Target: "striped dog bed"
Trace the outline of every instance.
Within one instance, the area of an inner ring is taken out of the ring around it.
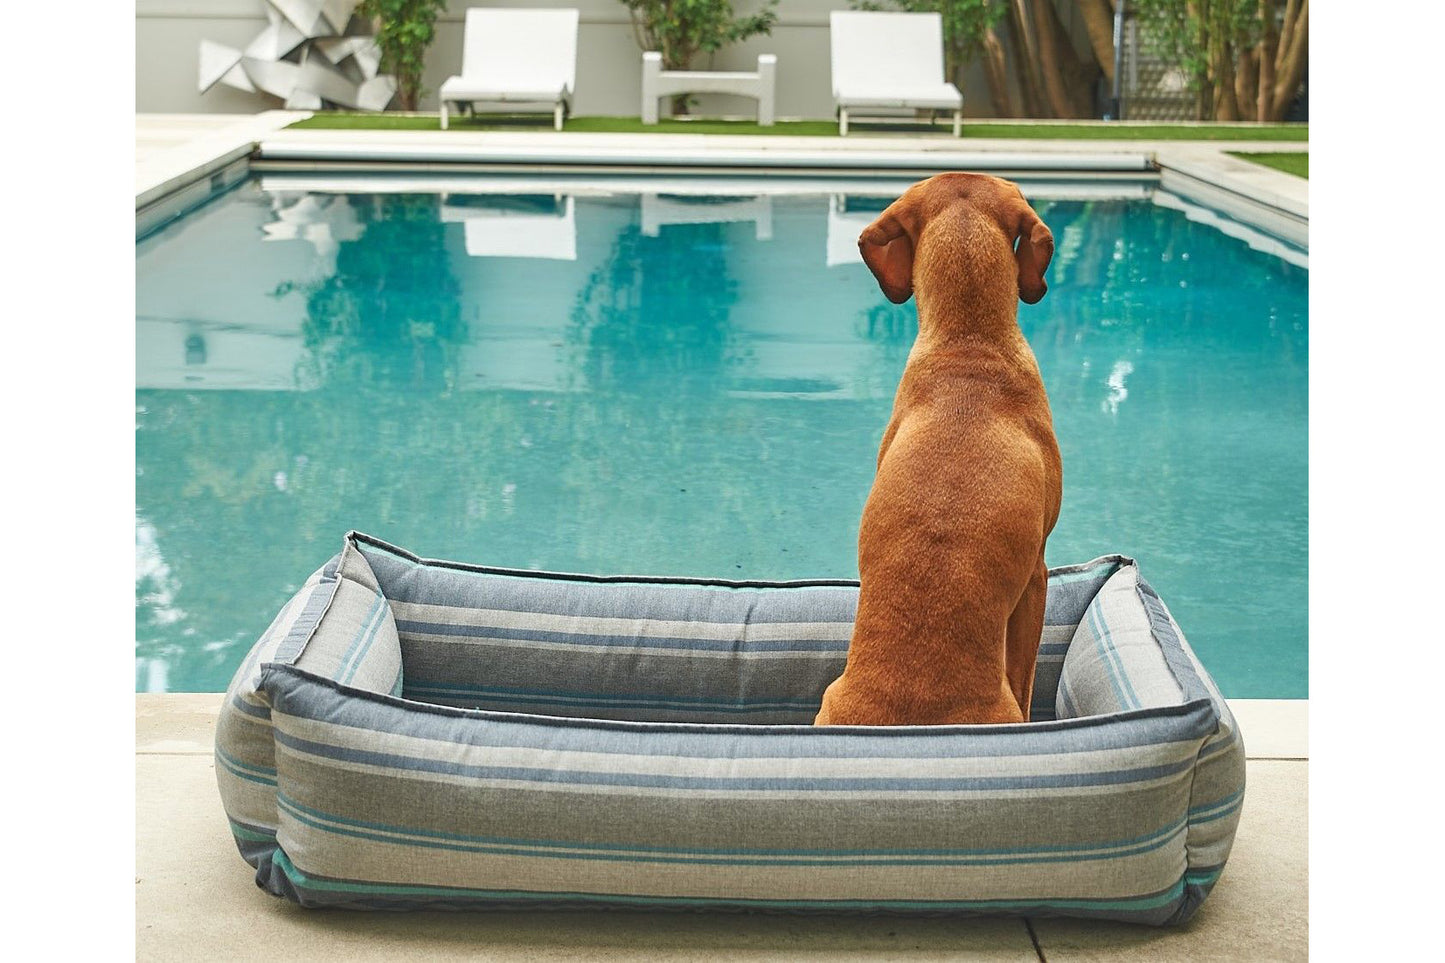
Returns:
[[[228,689],[217,732],[215,771],[232,831],[261,888],[310,907],[427,908],[610,906],[1071,915],[1172,925],[1192,916],[1218,878],[1232,844],[1243,796],[1245,751],[1227,705],[1132,560],[1116,555],[1051,571],[1031,723],[1011,726],[810,727],[824,690],[843,665],[858,594],[855,581],[773,583],[541,574],[424,559],[366,535],[350,533],[340,554],[311,576],[252,649]]]

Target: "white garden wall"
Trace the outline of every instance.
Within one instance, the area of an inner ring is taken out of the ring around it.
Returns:
[[[143,113],[250,113],[279,105],[275,98],[218,85],[204,95],[197,92],[198,46],[203,38],[241,49],[267,25],[262,0],[136,0],[136,110]],[[465,9],[471,6],[543,7],[574,6],[581,11],[575,114],[637,116],[640,108],[641,54],[625,7],[617,0],[451,0],[438,25],[438,35],[428,54],[423,109],[436,110],[435,89],[460,67]],[[754,70],[758,53],[778,55],[777,115],[781,118],[832,118],[833,112],[830,81],[828,12],[849,7],[847,0],[782,0],[773,35],[754,38],[717,53],[710,64],[700,55],[694,69]],[[991,109],[982,70],[974,64],[964,86],[966,116],[990,116]],[[701,99],[700,113],[753,117],[757,104],[746,98],[710,95]],[[739,13],[756,9],[760,0],[733,0]],[[1065,23],[1076,20],[1069,0],[1059,4]],[[1084,49],[1081,27],[1072,23],[1080,51]]]

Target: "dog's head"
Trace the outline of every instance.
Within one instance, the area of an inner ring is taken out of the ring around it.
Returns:
[[[858,242],[862,257],[875,276],[884,294],[894,303],[902,303],[912,295],[915,257],[926,226],[935,221],[947,218],[987,217],[995,223],[1013,250],[1019,298],[1030,305],[1039,301],[1048,289],[1043,276],[1053,255],[1053,235],[1026,201],[1015,183],[986,175],[956,172],[937,175],[913,185],[860,234]]]

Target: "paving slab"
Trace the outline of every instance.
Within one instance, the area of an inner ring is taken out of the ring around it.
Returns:
[[[1247,762],[1245,803],[1232,854],[1216,887],[1194,918],[1183,928],[1167,929],[1073,920],[1036,920],[1032,923],[1044,957],[1050,963],[1129,959],[1149,960],[1158,963],[1214,961],[1291,961],[1308,959],[1308,763],[1300,761],[1256,760]]]
[[[1309,717],[1309,699],[1230,699],[1229,705],[1244,738],[1248,759],[1284,759],[1303,760],[1309,758],[1308,721]]]

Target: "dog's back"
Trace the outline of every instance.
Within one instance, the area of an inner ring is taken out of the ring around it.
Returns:
[[[902,377],[880,451],[877,476],[863,513],[859,539],[860,601],[845,673],[828,688],[817,722],[821,724],[930,724],[1027,721],[1042,621],[1046,576],[1042,549],[1059,513],[1061,466],[1046,395],[1034,355],[1016,324],[1017,298],[1036,301],[1045,291],[1042,276],[1052,251],[1052,238],[1011,183],[974,175],[944,175],[914,186],[859,237],[864,256],[891,300],[901,301],[917,290],[920,332]]]

